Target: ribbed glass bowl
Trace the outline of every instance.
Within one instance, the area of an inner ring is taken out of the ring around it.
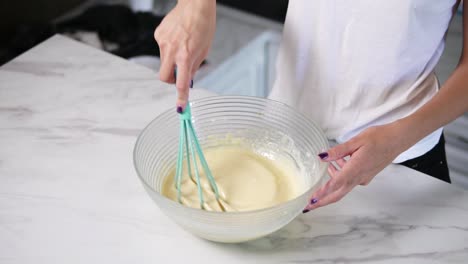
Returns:
[[[296,198],[273,207],[253,211],[239,212],[212,212],[187,207],[171,200],[161,194],[164,179],[175,166],[177,154],[179,131],[179,115],[172,109],[156,117],[139,135],[134,150],[134,163],[138,176],[147,192],[163,212],[188,231],[200,237],[213,241],[234,243],[255,239],[274,232],[287,224],[302,212],[312,194],[326,179],[326,163],[319,161],[316,154],[328,149],[328,141],[318,126],[285,104],[262,98],[239,96],[214,96],[191,102],[194,127],[203,149],[219,145],[242,144],[267,157],[283,156],[292,158],[301,172],[297,180],[305,185],[304,192]],[[244,139],[240,143],[239,138]]]

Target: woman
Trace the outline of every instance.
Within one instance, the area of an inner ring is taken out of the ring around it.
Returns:
[[[450,183],[445,154],[442,127],[468,110],[468,6],[463,7],[463,52],[458,66],[443,86],[439,86],[434,70],[444,48],[445,35],[450,21],[459,4],[460,0],[406,0],[386,1],[364,0],[355,1],[337,0],[290,0],[284,27],[283,38],[277,61],[277,78],[270,97],[295,107],[320,125],[330,139],[336,139],[339,144],[318,155],[324,162],[335,161],[336,165],[329,166],[330,180],[314,194],[304,212],[338,201],[357,185],[366,185],[384,168],[391,163],[399,163],[423,172]],[[174,84],[173,69],[178,66],[178,77],[176,85],[178,91],[177,110],[181,113],[187,101],[192,78],[209,50],[215,29],[216,13],[216,0],[179,0],[178,4],[165,18],[154,33],[161,50],[160,80]]]

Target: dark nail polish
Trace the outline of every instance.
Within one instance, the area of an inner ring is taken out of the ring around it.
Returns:
[[[314,204],[318,202],[319,201],[315,198],[314,197],[311,201],[311,204]]]
[[[190,83],[190,88],[193,88],[193,83],[194,83],[192,79]]]
[[[181,114],[183,111],[182,107],[180,106],[178,106],[177,109],[177,113]]]
[[[323,160],[327,158],[329,156],[327,152],[321,152],[323,153],[319,153],[318,156]]]
[[[310,211],[309,209],[305,209],[301,212],[305,214],[306,213]]]

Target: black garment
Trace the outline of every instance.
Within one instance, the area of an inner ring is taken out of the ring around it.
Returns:
[[[446,182],[451,183],[446,157],[445,148],[445,140],[443,134],[442,134],[440,139],[436,146],[425,154],[419,157],[412,159],[406,161],[400,164],[405,166],[416,170]]]

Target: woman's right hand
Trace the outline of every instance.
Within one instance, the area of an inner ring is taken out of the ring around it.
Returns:
[[[188,99],[189,93],[189,89],[193,84],[193,77],[204,59],[205,59],[210,49],[216,26],[216,0],[179,0],[177,4],[165,17],[155,31],[154,36],[160,48],[160,53],[161,65],[159,74],[160,80],[169,83],[176,83],[178,94],[176,105],[179,113],[184,110]],[[175,80],[174,74],[174,70],[177,65],[177,80]]]

